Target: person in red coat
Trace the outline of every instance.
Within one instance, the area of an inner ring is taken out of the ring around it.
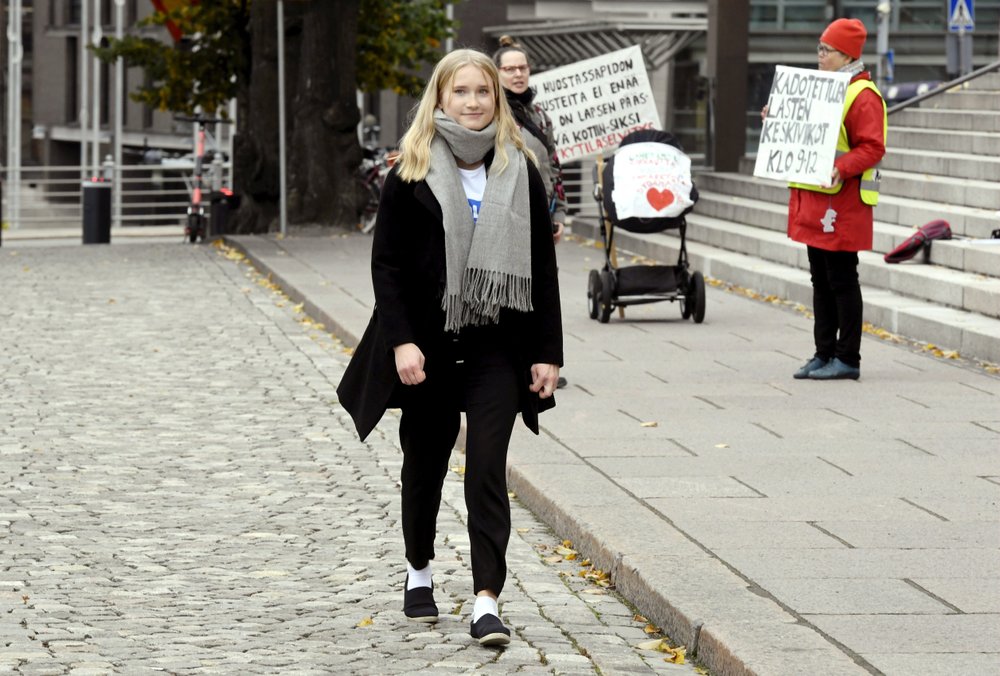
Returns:
[[[878,164],[885,153],[886,133],[886,105],[860,58],[867,35],[863,22],[856,19],[836,19],[824,30],[817,48],[819,70],[851,73],[852,78],[848,88],[834,165],[828,185],[820,186],[793,183],[790,188],[787,230],[789,238],[807,245],[813,296],[815,355],[794,374],[794,378],[820,380],[860,378],[860,348],[863,320],[863,303],[858,274],[858,251],[872,249],[873,209],[878,199]]]

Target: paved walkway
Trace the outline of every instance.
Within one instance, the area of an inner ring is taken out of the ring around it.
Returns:
[[[397,523],[399,455],[392,416],[362,445],[335,401],[335,388],[348,359],[343,348],[248,267],[210,247],[171,243],[82,247],[74,240],[32,248],[6,242],[0,252],[0,372],[0,672],[30,675],[165,674],[588,674],[600,673],[695,674],[694,665],[665,662],[666,653],[636,647],[657,638],[644,619],[600,583],[600,574],[517,502],[502,614],[516,633],[508,650],[483,649],[468,636],[471,586],[461,478],[462,455],[456,452],[445,488],[435,580],[444,618],[434,627],[407,622],[401,612],[402,544]]]
[[[866,336],[860,382],[795,381],[789,376],[811,353],[811,320],[800,311],[710,287],[705,324],[681,321],[677,305],[662,303],[632,308],[606,326],[587,318],[585,292],[587,271],[600,265],[603,254],[583,241],[559,246],[569,387],[557,393],[558,408],[542,417],[543,434],[537,438],[519,429],[511,448],[510,484],[523,502],[613,577],[619,591],[719,674],[1000,674],[1000,378],[976,366],[938,358],[909,345]],[[368,265],[370,237],[322,234],[284,238],[230,238],[315,316],[351,343],[363,331],[373,304]],[[380,430],[390,440],[396,421],[390,415]]]

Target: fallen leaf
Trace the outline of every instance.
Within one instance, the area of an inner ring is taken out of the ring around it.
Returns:
[[[531,531],[531,529],[529,528],[518,528],[517,527],[516,532],[520,534],[526,533]]]
[[[686,650],[682,645],[676,648],[668,648],[663,651],[669,653],[670,656],[664,658],[664,661],[680,665],[685,664]]]
[[[660,628],[655,626],[650,623],[644,627],[643,631],[648,634],[652,634],[661,633]]]
[[[563,557],[559,555],[554,555],[543,558],[543,560],[548,563],[552,564],[559,563],[563,561]]]
[[[729,445],[725,443],[720,443],[715,445],[716,448],[729,448]]]
[[[370,626],[374,623],[371,617],[366,617],[357,623],[356,627],[361,628]]]
[[[686,649],[682,646],[674,648],[669,645],[666,639],[657,639],[655,640],[645,641],[637,645],[636,647],[643,650],[650,650],[668,654],[668,657],[664,658],[665,661],[677,664],[685,664]]]
[[[598,595],[603,595],[607,593],[601,588],[588,588],[581,591],[585,594]]]
[[[577,558],[578,552],[565,546],[561,546],[556,548],[556,553],[562,556],[566,560],[573,560]]]
[[[658,427],[658,422],[653,421],[650,421],[646,422],[642,422],[640,426],[646,428],[653,428]]]

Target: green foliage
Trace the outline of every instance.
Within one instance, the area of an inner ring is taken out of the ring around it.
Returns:
[[[220,109],[224,115],[229,100],[236,96],[239,83],[246,80],[250,67],[249,0],[207,0],[198,4],[180,7],[168,13],[157,12],[138,23],[139,29],[173,22],[183,33],[184,37],[178,45],[142,35],[128,35],[120,41],[111,38],[106,48],[91,48],[102,61],[111,62],[122,56],[127,66],[143,68],[147,83],[129,96],[133,99],[159,109],[192,115],[197,107],[210,114]]]
[[[250,0],[203,0],[198,4],[183,6],[168,13],[157,12],[138,24],[140,28],[174,23],[186,36],[179,45],[140,34],[127,36],[121,41],[110,39],[107,48],[91,48],[99,58],[107,62],[123,57],[127,66],[143,68],[147,83],[129,96],[133,99],[161,110],[192,114],[199,105],[205,111],[225,111],[227,102],[236,95],[240,84],[248,84],[251,48],[249,28]],[[368,93],[390,88],[400,94],[417,95],[425,83],[418,73],[424,65],[435,62],[440,56],[445,39],[454,35],[454,22],[447,20],[445,7],[460,0],[361,0],[357,36],[357,86]]]
[[[366,92],[390,89],[400,94],[418,96],[425,82],[418,73],[424,65],[436,62],[442,53],[444,40],[454,36],[455,24],[447,19],[445,9],[448,4],[455,4],[460,0],[361,0],[357,45],[358,71],[358,88]]]

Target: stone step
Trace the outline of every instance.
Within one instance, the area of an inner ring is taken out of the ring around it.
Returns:
[[[976,78],[966,83],[967,88],[971,90],[988,90],[1000,92],[1000,71],[993,72]]]
[[[937,204],[960,204],[967,207],[995,211],[1000,208],[1000,182],[995,178],[980,179],[960,178],[944,175],[935,175],[882,168],[882,197],[900,197],[916,200],[922,200]],[[753,175],[754,157],[751,153],[740,160],[740,173],[749,176]]]
[[[720,231],[719,235],[713,232],[689,231],[689,237],[695,241],[703,241],[717,246],[791,264],[784,252],[768,252],[758,242],[748,246],[745,239],[749,234],[769,242],[772,235],[777,234],[782,242],[787,241],[787,208],[783,205],[768,203],[723,193],[701,192],[701,197],[694,213],[689,216],[689,222],[700,222],[701,218],[711,219],[704,224]],[[956,239],[935,242],[931,248],[930,263],[978,277],[1000,277],[1000,241],[995,242],[961,237]],[[873,249],[879,256],[894,249],[915,232],[915,228],[934,219],[928,219],[915,225],[902,225],[876,220],[873,226]],[[727,233],[733,231],[728,225],[754,228],[758,233],[742,233],[742,238],[734,241],[731,246],[726,244]]]
[[[865,320],[875,326],[914,340],[933,343],[943,348],[955,350],[966,357],[1000,363],[1000,319],[903,295],[883,287],[871,287],[865,280],[863,290],[865,301]],[[805,249],[799,244],[796,253],[786,253],[795,263],[783,263],[726,249],[698,241],[691,236],[698,229],[707,227],[706,218],[693,214],[689,218],[687,249],[692,268],[712,278],[755,290],[763,295],[772,295],[811,307],[812,292],[805,261]],[[916,265],[887,266],[878,254],[864,251],[860,257],[864,278],[877,277],[882,274],[904,280],[899,271],[908,268],[927,268],[921,278],[925,287],[949,287],[933,289],[936,296],[961,297],[961,302],[974,304],[977,293],[946,284],[942,281],[955,273]],[[643,235],[617,229],[615,235],[617,246],[621,249],[669,263],[677,260],[680,240],[674,231]],[[574,219],[572,226],[573,232],[582,236],[601,239],[597,221]],[[754,233],[733,224],[727,224],[734,237],[752,238]],[[768,250],[777,244],[777,236],[763,235]],[[878,264],[885,266],[876,273]]]
[[[905,127],[890,124],[889,130],[888,147],[889,153],[901,147],[913,150],[940,151],[1000,157],[1000,132],[975,132]]]
[[[995,210],[1000,209],[1000,182],[956,178],[945,176],[930,176],[892,170],[884,170],[882,186],[883,194],[914,199],[919,199],[946,204],[958,204],[981,209]]]
[[[909,227],[917,227],[932,220],[941,219],[948,221],[955,235],[976,238],[987,238],[993,229],[1000,228],[1000,215],[990,210],[883,194],[875,211],[875,217],[877,221]],[[782,182],[734,173],[712,173],[696,174],[695,180],[700,192],[708,191],[785,206],[788,200],[788,189]]]
[[[890,132],[894,126],[930,129],[957,130],[983,132],[1000,132],[1000,117],[995,110],[980,110],[976,111],[948,109],[932,109],[920,107],[911,107],[889,116],[888,121]]]
[[[1000,92],[992,89],[975,89],[958,87],[948,92],[930,98],[916,105],[919,109],[930,110],[938,110],[945,109],[967,111],[996,111],[998,107],[997,103]]]
[[[890,146],[882,160],[881,170],[898,170],[903,172],[972,179],[997,182],[1000,177],[1000,156],[973,155],[957,152],[933,151],[895,146]]]

